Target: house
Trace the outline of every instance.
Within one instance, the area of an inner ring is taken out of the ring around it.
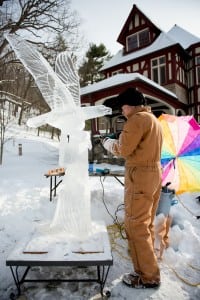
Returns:
[[[98,119],[93,121],[92,126],[92,132],[95,133],[105,129],[112,132],[118,130],[118,126],[122,123],[122,117],[115,100],[119,93],[131,86],[137,88],[143,93],[152,109],[153,113],[157,116],[163,113],[182,115],[188,114],[194,116],[199,123],[200,121],[200,39],[177,25],[175,25],[167,33],[158,28],[135,4],[132,9],[116,41],[122,45],[122,49],[106,63],[101,70],[105,77],[102,81],[87,86],[81,89],[81,101],[82,105],[93,105],[104,104],[113,108],[113,115]]]

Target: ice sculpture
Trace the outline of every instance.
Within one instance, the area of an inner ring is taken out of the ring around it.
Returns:
[[[66,52],[60,53],[56,59],[55,72],[41,54],[31,45],[26,41],[15,35],[9,34],[6,38],[20,60],[33,77],[45,100],[51,109],[49,113],[44,114],[35,117],[28,120],[27,125],[33,127],[37,127],[46,124],[53,126],[61,130],[61,135],[59,151],[59,163],[60,167],[64,167],[66,171],[58,198],[56,209],[52,222],[50,223],[49,230],[55,232],[65,231],[67,235],[77,238],[81,240],[87,237],[91,229],[90,194],[88,168],[88,149],[91,145],[89,133],[84,130],[85,120],[102,116],[107,114],[111,114],[111,109],[102,105],[90,107],[80,107],[80,98],[79,77],[70,58]]]

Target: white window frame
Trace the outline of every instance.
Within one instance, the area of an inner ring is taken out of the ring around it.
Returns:
[[[166,76],[167,78],[166,69],[166,57],[167,56],[163,55],[161,56],[160,56],[151,60],[151,76],[152,80],[156,82],[161,85],[166,83]],[[164,66],[165,77],[163,82],[162,80],[162,71]],[[154,70],[157,70],[157,80],[155,80],[154,75]],[[164,62],[163,63],[159,61],[163,58],[164,58]],[[155,65],[153,65],[154,60],[155,61],[158,63]]]
[[[128,52],[134,50],[135,50],[140,47],[147,45],[150,40],[149,29],[145,29],[143,30],[142,30],[134,34],[127,36],[126,41],[126,48]],[[143,33],[146,32],[148,33],[148,42],[143,44],[143,43],[141,44],[140,36],[142,32]],[[129,39],[131,38],[135,38],[136,40],[136,42],[137,46],[135,47],[129,47]]]
[[[196,84],[199,85],[200,85],[200,56],[198,56],[195,58],[196,62]]]

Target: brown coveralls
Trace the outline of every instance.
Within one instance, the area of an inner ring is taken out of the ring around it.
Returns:
[[[160,196],[161,188],[161,169],[160,160],[162,141],[162,130],[159,122],[155,116],[145,107],[141,107],[136,113],[130,116],[125,124],[119,140],[114,143],[113,148],[113,154],[123,156],[126,161],[125,166],[126,170],[125,175],[125,228],[129,244],[131,256],[135,271],[139,274],[143,283],[160,283],[160,271],[157,263],[157,259],[154,252],[154,228],[153,223]]]

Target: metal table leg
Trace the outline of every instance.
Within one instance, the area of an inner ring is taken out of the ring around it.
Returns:
[[[52,176],[50,176],[50,201],[52,201]]]
[[[10,266],[11,271],[17,290],[17,296],[21,296],[21,285],[26,282],[97,282],[100,286],[100,292],[103,298],[104,294],[103,291],[107,278],[110,267],[111,266],[98,265],[97,268],[97,276],[96,278],[74,279],[67,279],[63,278],[57,279],[47,279],[49,278],[43,279],[26,279],[26,277],[31,267],[30,266],[26,267],[26,268],[20,280],[18,270],[19,266],[14,266],[16,267]],[[15,299],[15,295],[14,294],[9,298],[11,299]]]
[[[124,183],[116,176],[114,176],[115,179],[123,186],[124,186]]]
[[[62,181],[61,179],[58,183],[56,177],[57,177],[55,174],[54,179],[54,187],[52,187],[52,176],[51,179],[51,185],[50,183],[51,187],[51,193],[50,200],[51,198],[50,202],[52,199],[52,193],[54,190],[54,196],[53,194],[54,198],[56,195],[56,190],[58,186],[59,186]]]
[[[100,287],[100,291],[102,298],[104,295],[103,290],[106,282],[110,267],[111,266],[107,266],[107,270],[105,272],[105,267],[103,264],[102,268],[102,272],[100,269],[100,266],[97,266],[97,270],[99,281]]]
[[[15,272],[14,269],[12,266],[10,266],[11,272],[14,279],[15,284],[17,288],[18,296],[21,294],[21,285],[22,285],[24,281],[26,276],[27,276],[29,269],[30,271],[30,266],[26,267],[25,271],[21,278],[22,279],[19,279],[19,275],[18,270],[19,266],[16,266],[15,268]]]
[[[54,198],[56,195],[56,190],[57,186],[56,179],[57,176],[54,176]]]

